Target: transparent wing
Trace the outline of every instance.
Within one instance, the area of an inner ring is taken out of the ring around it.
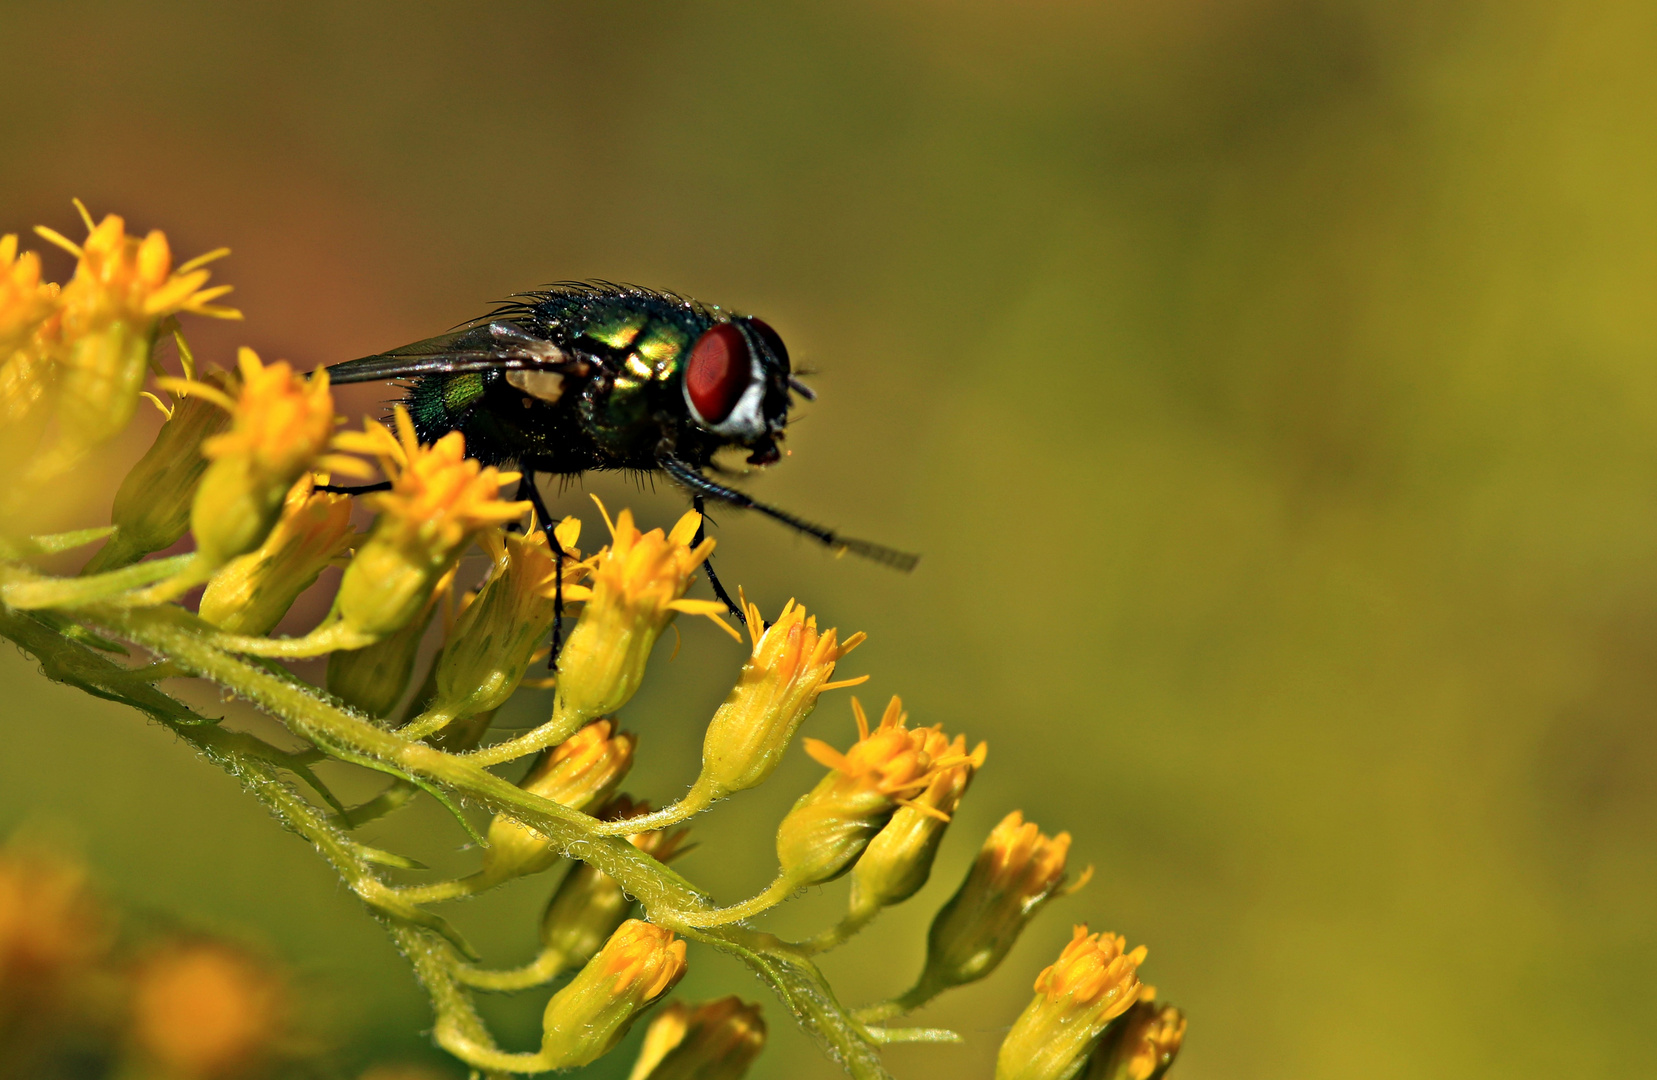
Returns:
[[[592,360],[530,333],[508,320],[494,320],[376,354],[327,367],[332,383],[342,384],[472,371],[538,369],[579,375]]]

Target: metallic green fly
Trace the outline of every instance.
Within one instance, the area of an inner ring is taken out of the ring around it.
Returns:
[[[849,552],[908,572],[919,557],[841,534],[756,500],[708,475],[718,451],[737,448],[753,466],[777,462],[794,396],[812,401],[815,395],[791,370],[788,352],[777,332],[761,320],[665,292],[603,282],[564,283],[516,295],[483,318],[443,335],[328,368],[333,383],[406,379],[406,403],[423,443],[455,430],[464,434],[469,454],[488,464],[515,463],[524,473],[518,498],[530,499],[549,535],[552,521],[535,481],[538,474],[577,475],[589,470],[625,470],[666,475],[687,491],[699,512],[707,500],[759,512],[839,552]],[[709,564],[707,573],[717,596],[741,616]]]

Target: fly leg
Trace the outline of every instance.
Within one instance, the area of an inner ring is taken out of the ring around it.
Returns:
[[[694,496],[703,496],[735,507],[754,510],[814,539],[838,554],[848,552],[886,565],[903,572],[912,571],[919,560],[919,556],[860,539],[844,536],[834,530],[810,523],[792,514],[754,499],[742,492],[718,483],[664,448],[658,451],[658,463],[664,472],[691,491]]]
[[[710,555],[703,565],[716,598],[725,604],[730,613],[740,622],[746,618],[746,614],[732,599],[720,581],[714,569]],[[697,531],[691,542],[692,549],[699,546],[704,539],[706,517],[704,508],[705,498],[700,492],[692,495],[693,508],[699,516]]]
[[[535,472],[525,469],[514,499],[529,501],[552,550],[555,566],[554,616],[550,654],[548,658],[548,669],[555,669],[562,645],[563,591],[564,562],[566,554],[555,534],[553,520],[535,480]]]
[[[353,496],[389,490],[393,487],[389,480],[376,483],[363,485],[340,485],[324,484],[315,486],[314,490],[319,492],[338,493]]]

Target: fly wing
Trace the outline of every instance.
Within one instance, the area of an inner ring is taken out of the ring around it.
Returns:
[[[425,375],[490,370],[542,370],[578,374],[587,366],[588,359],[529,333],[511,321],[496,319],[382,353],[336,364],[327,368],[332,383],[339,384],[416,377]]]

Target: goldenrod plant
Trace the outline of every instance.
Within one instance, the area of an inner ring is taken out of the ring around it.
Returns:
[[[701,947],[735,955],[853,1078],[887,1077],[879,1049],[887,1043],[958,1041],[954,1032],[892,1024],[945,991],[989,976],[1036,913],[1087,882],[1068,868],[1069,834],[1047,835],[1015,810],[993,830],[959,888],[931,922],[926,963],[908,992],[855,1009],[840,1003],[814,960],[919,891],[988,748],[937,726],[915,727],[895,696],[873,724],[853,698],[858,738],[845,748],[806,738],[802,749],[826,769],[777,826],[775,881],[752,898],[725,906],[667,865],[686,845],[686,821],[767,781],[823,695],[863,681],[835,675],[864,635],[842,635],[792,600],[770,620],[744,599],[747,656],[733,663],[734,687],[708,723],[698,779],[658,811],[619,792],[636,755],[649,748],[620,718],[646,677],[659,640],[679,615],[702,616],[741,641],[720,603],[687,595],[714,546],[693,511],[668,528],[644,529],[627,509],[603,514],[606,540],[584,555],[580,521],[540,522],[511,492],[519,475],[471,460],[458,432],[423,446],[404,411],[342,431],[325,372],[303,374],[242,349],[230,371],[199,367],[175,321],[181,312],[226,317],[199,259],[173,270],[164,235],[128,238],[119,218],[88,218],[84,245],[42,232],[80,260],[67,287],[41,283],[38,258],[9,235],[0,244],[0,370],[6,514],[0,516],[0,632],[38,659],[46,676],[141,710],[234,776],[286,826],[310,842],[393,937],[432,999],[435,1041],[475,1070],[495,1076],[582,1066],[613,1049],[637,1019],[669,994]],[[1066,1080],[1079,1075],[1147,1080],[1167,1072],[1184,1034],[1184,1017],[1140,985],[1146,948],[1080,927],[1008,1034],[995,1074],[1003,1080]],[[735,998],[657,1010],[633,1077],[741,1077],[761,1050],[767,1029],[758,1006]],[[37,536],[28,521],[41,490],[126,425],[147,393],[168,418],[117,494],[110,525]],[[484,964],[438,908],[561,867],[539,926],[523,927],[538,949],[529,964],[507,970]],[[410,858],[361,843],[357,828],[422,796],[446,806],[480,849],[475,871],[436,881]],[[544,659],[560,591],[576,621],[555,661],[550,716],[526,732],[497,737],[492,719]],[[475,992],[528,992],[567,976],[545,1004],[539,1047],[503,1049],[473,1006]],[[753,923],[803,890],[845,876],[851,881],[845,917],[807,940],[786,941]],[[204,714],[161,686],[194,679],[275,717],[297,742],[286,749]],[[343,567],[320,622],[294,637],[271,633],[328,566]],[[382,775],[380,794],[346,807],[312,768],[326,759]],[[390,487],[357,502],[373,520],[358,533],[347,497],[320,489],[330,476],[378,476]],[[47,573],[70,552],[100,543],[78,574]],[[327,657],[323,686],[306,681],[291,662]],[[181,372],[164,373],[157,343],[175,339]],[[469,588],[460,560],[471,552],[488,568]],[[441,628],[441,642],[419,673],[429,623]],[[552,525],[565,558],[556,560],[542,529]],[[186,554],[160,555],[188,534]]]

